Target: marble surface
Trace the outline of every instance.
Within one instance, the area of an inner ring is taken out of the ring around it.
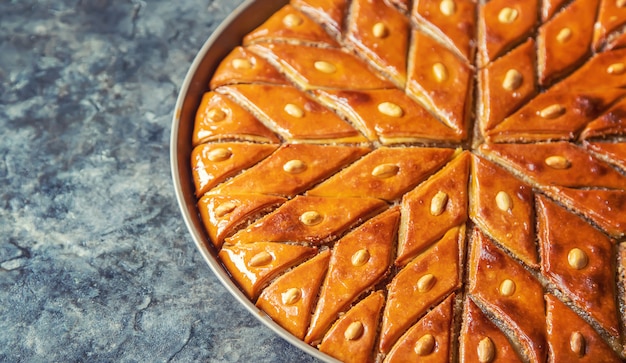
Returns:
[[[235,301],[211,273],[194,246],[179,214],[170,177],[169,142],[172,114],[177,94],[191,60],[215,27],[242,0],[0,0],[0,233],[0,362],[107,362],[190,362],[314,362],[313,358],[293,347],[265,327]]]

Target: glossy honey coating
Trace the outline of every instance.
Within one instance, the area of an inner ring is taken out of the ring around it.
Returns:
[[[554,198],[558,197],[561,202],[569,208],[584,216],[595,224],[601,227],[606,233],[615,238],[623,238],[626,233],[626,215],[622,209],[626,202],[626,191],[622,189],[611,190],[599,189],[594,189],[588,190],[563,187],[557,187],[546,193]]]
[[[372,350],[375,344],[380,312],[384,303],[385,296],[381,291],[377,291],[364,299],[343,315],[329,331],[325,336],[318,349],[346,363],[352,363],[368,362],[372,354]]]
[[[410,35],[410,20],[390,6],[386,5],[384,0],[354,0],[352,4],[347,33],[347,38],[350,44],[367,60],[383,73],[388,75],[397,87],[403,88],[406,82],[407,57]]]
[[[347,0],[293,0],[292,4],[300,10],[305,13],[318,23],[322,25],[333,35],[338,36],[344,27],[345,18],[348,11],[349,1]]]
[[[593,362],[622,362],[623,360],[613,351],[609,345],[604,342],[597,332],[567,306],[552,295],[546,295],[547,308],[548,336],[550,347],[550,359],[555,362],[560,361]]]
[[[624,26],[626,23],[626,4],[621,0],[605,0],[600,2],[597,18],[597,24],[594,34],[593,45],[595,49],[600,49],[605,43],[609,37],[615,33],[619,33],[619,28]]]
[[[474,157],[472,167],[471,199],[470,216],[474,222],[531,267],[538,267],[538,257],[534,234],[535,226],[532,188],[509,174],[501,168],[479,157]]]
[[[527,1],[417,0],[293,0],[249,33],[219,64],[194,119],[192,169],[197,185],[198,208],[211,246],[237,286],[262,310],[287,331],[340,361],[386,362],[411,360],[468,362],[589,360],[591,351],[607,361],[624,358],[624,239],[626,235],[626,156],[623,106],[626,99],[626,43],[623,31],[622,0]]]
[[[478,30],[478,54],[477,62],[479,67],[485,66],[511,49],[530,35],[537,23],[537,11],[538,1],[534,0],[528,1],[502,0],[496,0],[480,5],[480,13]]]
[[[626,184],[626,177],[605,163],[585,152],[580,148],[569,143],[560,142],[556,143],[536,144],[499,144],[483,145],[480,150],[504,164],[525,174],[532,180],[542,185],[549,186],[560,186],[576,188],[587,187],[601,187],[609,189],[623,189]]]
[[[418,101],[450,127],[464,135],[467,131],[467,120],[472,89],[473,70],[465,61],[460,59],[452,52],[430,37],[418,31],[414,31],[411,50],[409,57],[409,63],[407,91],[410,96]]]
[[[551,87],[551,90],[592,90],[597,88],[609,90],[626,86],[626,72],[619,71],[626,58],[626,49],[616,49],[594,54],[586,62],[574,71],[566,78]]]
[[[311,317],[310,312],[315,301],[325,274],[327,270],[330,257],[330,250],[325,250],[309,260],[303,263],[276,279],[271,285],[264,289],[255,305],[262,309],[276,322],[298,338],[303,339],[310,322]]]
[[[563,90],[548,91],[538,96],[508,117],[486,134],[488,140],[495,142],[536,141],[563,140],[575,140],[578,134],[586,125],[608,109],[611,104],[625,95],[626,91],[617,89],[581,91],[573,93]]]
[[[330,146],[324,146],[301,144],[284,144],[273,154],[245,172],[225,182],[209,192],[214,194],[225,193],[244,193],[255,192],[266,194],[293,196],[307,189],[319,179],[331,175],[337,170],[355,160],[366,153],[369,149],[362,147]]]
[[[540,27],[538,38],[538,58],[539,82],[543,85],[548,85],[570,70],[591,54],[591,44],[596,12],[599,0],[576,0]]]
[[[469,172],[469,164],[470,158],[469,154],[465,153],[456,158],[447,166],[425,182],[406,194],[402,201],[402,221],[399,233],[398,251],[396,261],[397,265],[404,265],[414,257],[444,235],[450,229],[466,222],[467,216],[468,201],[469,197],[466,188]]]
[[[356,129],[329,110],[313,100],[306,94],[291,86],[279,85],[247,85],[220,86],[219,91],[228,95],[247,107],[272,130],[288,142],[331,143],[358,143],[368,141]],[[256,105],[263,104],[263,99],[272,99],[272,103],[261,108]]]
[[[626,134],[626,99],[623,98],[616,102],[601,115],[594,120],[588,123],[584,130],[580,134],[580,139],[588,139],[611,136],[617,136]],[[619,145],[624,143],[616,143],[613,145]]]
[[[535,43],[532,39],[528,40],[510,52],[480,70],[479,75],[479,85],[480,101],[478,107],[479,119],[481,131],[485,133],[509,116],[536,94],[537,90],[535,70]]]
[[[538,202],[539,230],[542,258],[542,270],[546,276],[554,281],[558,285],[560,290],[567,294],[572,301],[593,316],[607,331],[615,336],[619,335],[618,315],[616,301],[616,287],[613,281],[616,273],[615,248],[615,241],[608,238],[580,219],[572,218],[561,208],[544,198],[539,198]]]
[[[397,89],[362,90],[358,91],[348,90],[331,90],[321,89],[313,92],[321,102],[350,120],[369,140],[387,145],[408,143],[451,142],[457,142],[463,138],[463,132],[446,125],[430,113],[426,107],[416,102],[403,92]]]
[[[250,47],[253,51],[268,58],[284,67],[288,77],[302,89],[331,88],[354,89],[367,89],[390,88],[394,87],[391,82],[369,71],[367,64],[342,49],[300,46],[278,43],[258,43]]]
[[[308,191],[306,195],[319,196],[330,196],[369,197],[379,198],[390,202],[397,199],[426,179],[433,172],[448,162],[453,155],[454,150],[442,148],[379,148],[319,185]]]
[[[377,199],[371,198],[327,198],[303,196],[297,196],[276,210],[227,239],[227,243],[232,244],[252,243],[258,241],[289,242],[307,243],[317,245],[340,236],[349,228],[361,221],[374,215],[387,207],[385,203]]]
[[[626,143],[622,142],[615,143],[597,142],[590,142],[586,144],[586,147],[596,153],[600,157],[617,166],[622,170],[626,170]]]

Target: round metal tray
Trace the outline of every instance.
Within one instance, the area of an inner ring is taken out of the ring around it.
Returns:
[[[183,218],[195,244],[212,271],[231,294],[256,318],[286,341],[316,358],[326,362],[339,362],[296,338],[273,321],[244,295],[233,281],[217,259],[217,252],[210,242],[198,213],[190,164],[192,147],[191,143],[195,114],[202,96],[208,89],[209,82],[220,61],[235,47],[241,44],[243,36],[260,25],[275,12],[288,3],[288,0],[269,1],[265,0],[248,0],[243,3],[231,14],[221,24],[204,44],[196,56],[183,82],[176,104],[172,124],[170,147],[171,170],[175,192]]]

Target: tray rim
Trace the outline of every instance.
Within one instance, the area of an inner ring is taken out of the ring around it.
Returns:
[[[216,249],[208,244],[209,240],[198,214],[190,166],[191,140],[195,111],[199,105],[200,97],[207,90],[210,77],[222,58],[236,46],[240,45],[243,35],[253,30],[277,10],[289,3],[289,0],[268,1],[264,0],[246,0],[226,17],[203,44],[189,67],[179,90],[171,125],[170,146],[170,166],[174,190],[181,215],[196,247],[211,270],[228,292],[260,322],[288,343],[315,358],[325,362],[334,363],[340,362],[294,336],[275,322],[264,312],[255,306],[242,292],[218,260]]]

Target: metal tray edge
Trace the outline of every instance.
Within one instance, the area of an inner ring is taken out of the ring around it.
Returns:
[[[208,239],[197,211],[190,165],[191,141],[195,111],[199,104],[200,96],[207,90],[210,78],[221,59],[236,46],[240,44],[243,36],[255,28],[281,7],[288,3],[288,0],[273,1],[261,0],[246,0],[240,5],[220,24],[203,45],[195,57],[182,83],[175,106],[171,127],[170,148],[170,157],[171,175],[178,205],[185,224],[197,248],[214,274],[232,296],[263,324],[289,343],[315,358],[325,362],[338,363],[339,361],[323,353],[294,336],[276,323],[248,299],[235,284],[219,262],[215,251],[211,246],[207,246]]]

